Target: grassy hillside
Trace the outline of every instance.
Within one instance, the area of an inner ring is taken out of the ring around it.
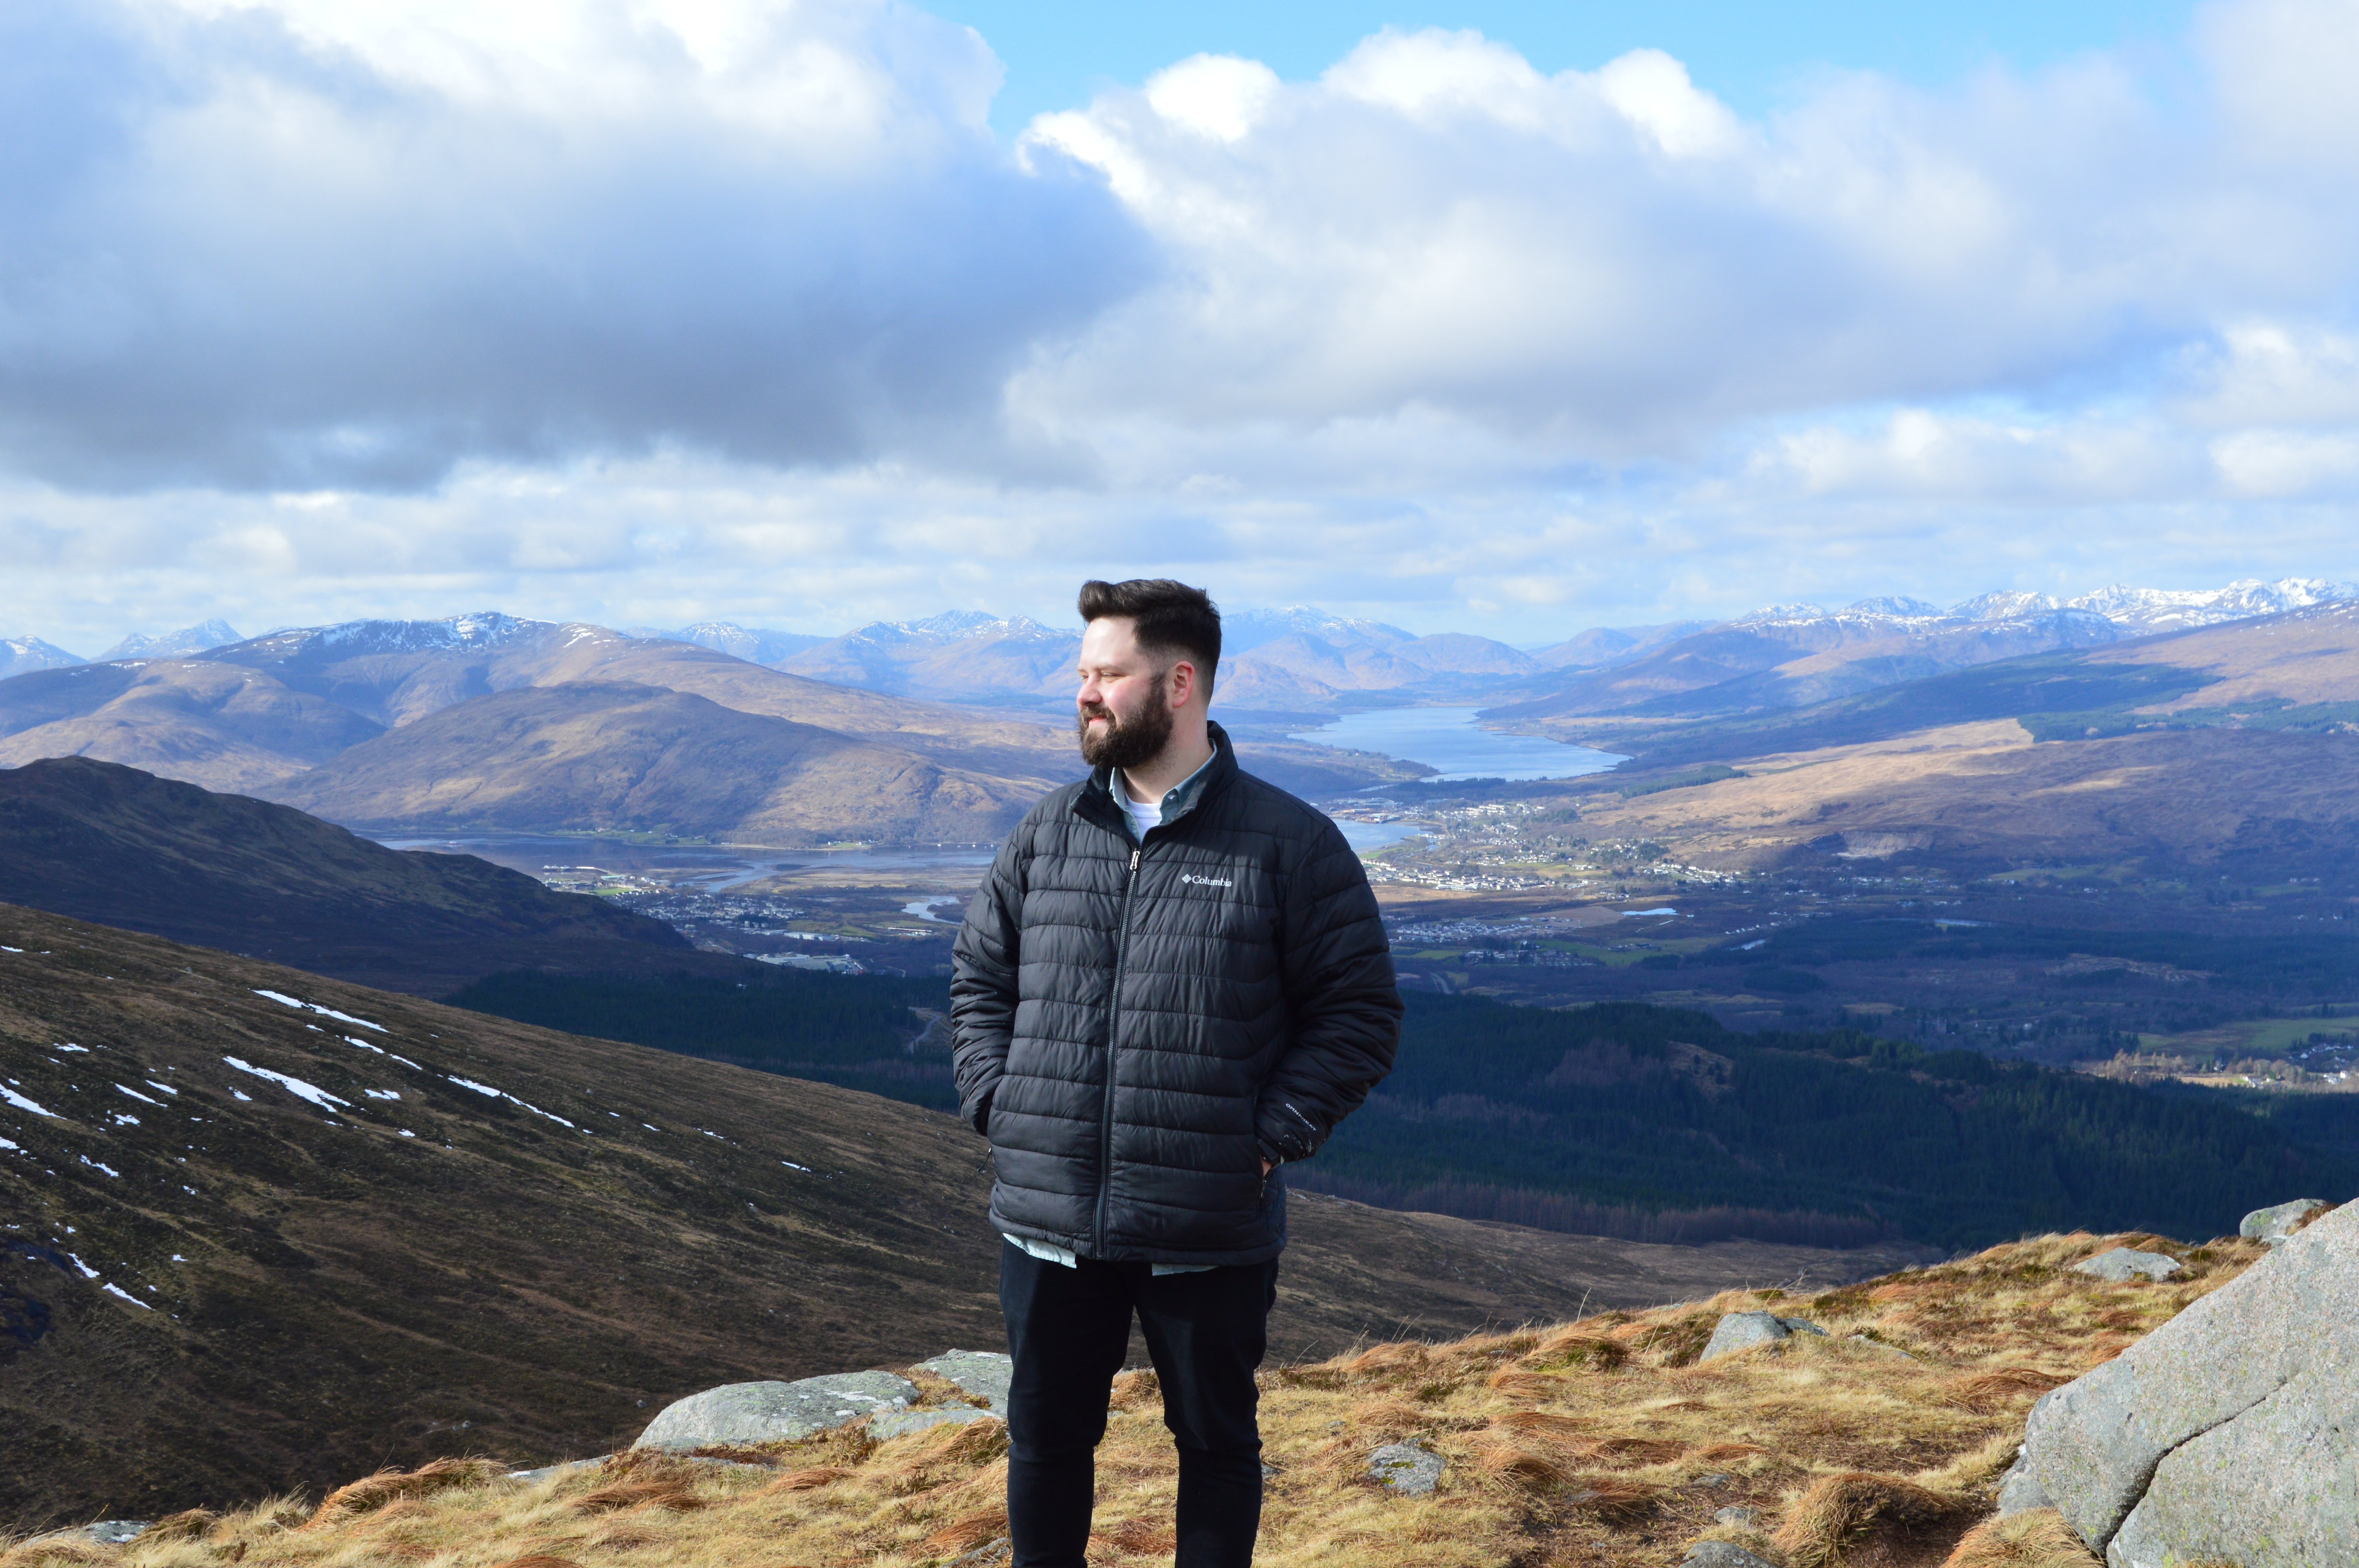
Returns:
[[[397,852],[292,808],[204,789],[92,759],[64,756],[0,772],[0,899],[393,989],[431,994],[502,967],[536,966],[646,972],[734,970],[751,966],[696,952],[672,928],[596,898],[554,892],[530,877],[469,856]]]
[[[0,905],[0,1528],[74,1517],[144,1517],[491,1448],[557,1457],[603,1452],[629,1438],[668,1400],[720,1382],[808,1375],[997,1344],[996,1238],[984,1221],[988,1177],[980,1141],[955,1119],[863,1093],[546,1030],[10,905]],[[1298,1198],[1272,1339],[1283,1355],[1326,1355],[1361,1339],[1565,1316],[1585,1298],[1640,1305],[1746,1280],[1849,1277],[1858,1260],[1791,1248],[1647,1249]]]
[[[2113,1356],[2253,1262],[2259,1247],[2232,1239],[2190,1249],[2143,1237],[2072,1234],[2010,1244],[1962,1260],[1810,1297],[1759,1291],[1473,1338],[1376,1344],[1329,1360],[1273,1366],[1261,1378],[1268,1495],[1256,1561],[1277,1568],[1495,1568],[1503,1563],[1669,1568],[1696,1540],[1733,1541],[1791,1568],[1951,1563],[1951,1568],[2095,1568],[2051,1511],[1986,1521],[1996,1477],[2012,1458],[2037,1396]],[[190,1514],[121,1552],[91,1551],[72,1562],[140,1568],[199,1568],[228,1559],[249,1568],[336,1568],[357,1563],[423,1559],[452,1568],[612,1564],[615,1568],[775,1568],[818,1563],[908,1568],[1004,1561],[1005,1429],[988,1421],[877,1443],[858,1424],[802,1442],[731,1450],[734,1465],[636,1454],[553,1475],[512,1479],[493,1463],[362,1482],[323,1500],[292,1497],[223,1516]],[[1170,1561],[1175,1466],[1151,1372],[1122,1377],[1103,1447],[1090,1561],[1109,1568]],[[1720,1313],[1767,1308],[1811,1319],[1830,1331],[1696,1364]],[[2069,1271],[2071,1262],[2118,1244],[2161,1248],[2186,1264],[2171,1282],[2109,1285]],[[1422,1445],[1448,1465],[1431,1496],[1389,1497],[1367,1476],[1371,1454],[1392,1442]],[[43,1561],[36,1545],[0,1559],[9,1568]],[[953,1402],[956,1390],[926,1379],[929,1401]]]
[[[1958,1051],[1933,1054],[1854,1032],[1739,1034],[1701,1012],[1627,1003],[1558,1011],[1412,992],[1397,1070],[1297,1183],[1382,1206],[1668,1243],[1733,1237],[1837,1247],[1899,1237],[1953,1249],[2071,1223],[2077,1214],[2106,1227],[2200,1236],[2225,1230],[2288,1182],[2359,1187],[2359,1154],[2306,1140],[2313,1130],[2246,1113],[2217,1098],[2162,1096],[2126,1085]],[[451,999],[506,1016],[864,1088],[926,1105],[954,1106],[946,1033],[928,1022],[948,1006],[944,982],[799,975],[768,985],[505,974]],[[1727,956],[1807,980],[1812,943],[2001,940],[1974,932],[1951,939],[1929,925],[1861,934],[1814,925],[1760,953]]]

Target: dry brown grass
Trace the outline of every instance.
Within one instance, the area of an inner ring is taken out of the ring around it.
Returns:
[[[1989,1519],[1973,1529],[1962,1540],[1942,1568],[2092,1568],[2103,1560],[2088,1549],[2060,1514],[2050,1509]]]
[[[2147,1238],[2077,1235],[2035,1238],[1906,1275],[1780,1303],[1831,1330],[1704,1365],[1694,1358],[1721,1313],[1759,1306],[1754,1293],[1445,1343],[1395,1342],[1265,1375],[1262,1411],[1270,1479],[1258,1561],[1268,1568],[1671,1567],[1699,1535],[1739,1540],[1794,1568],[1863,1568],[1951,1560],[1952,1568],[2088,1568],[2051,1524],[2004,1521],[1975,1529],[2038,1395],[2131,1342],[2262,1255],[2234,1238],[2191,1249]],[[1005,1538],[1006,1426],[988,1420],[876,1443],[856,1426],[705,1464],[637,1454],[527,1481],[468,1461],[354,1483],[315,1511],[278,1500],[116,1549],[55,1541],[8,1546],[0,1568],[933,1568]],[[1151,1372],[1121,1379],[1101,1452],[1093,1564],[1126,1568],[1169,1561],[1177,1476]],[[1396,1498],[1367,1476],[1373,1449],[1404,1439],[1424,1444],[1450,1463],[1434,1495]],[[2114,1245],[2143,1243],[2180,1257],[2187,1271],[2170,1281],[2111,1285],[2071,1272],[2069,1264]],[[1734,1504],[1761,1510],[1758,1533],[1713,1525],[1714,1511]]]

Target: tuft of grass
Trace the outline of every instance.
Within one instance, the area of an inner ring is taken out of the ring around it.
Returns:
[[[1990,1519],[1975,1526],[1962,1538],[1942,1568],[2093,1568],[2103,1560],[2087,1548],[2072,1527],[2055,1509],[2041,1509]]]
[[[1694,1359],[1721,1314],[1757,1307],[1756,1292],[1444,1342],[1392,1341],[1316,1364],[1270,1368],[1260,1380],[1268,1480],[1258,1561],[1268,1568],[1493,1568],[1501,1563],[1665,1567],[1698,1538],[1736,1539],[1789,1568],[1859,1568],[1875,1560],[1936,1562],[1955,1544],[1951,1568],[2089,1568],[2052,1524],[1982,1521],[2038,1395],[2127,1345],[2264,1255],[2257,1244],[2229,1238],[2197,1249],[2161,1245],[2187,1264],[2173,1280],[2113,1285],[2071,1272],[2070,1264],[2129,1238],[2079,1234],[2040,1238],[1809,1298],[1793,1309],[1830,1330],[1704,1364]],[[1005,1541],[1006,1427],[993,1419],[876,1442],[862,1425],[723,1454],[725,1465],[640,1452],[525,1481],[478,1460],[364,1479],[320,1506],[280,1498],[109,1549],[62,1537],[6,1546],[0,1568],[941,1568]],[[1169,1563],[1177,1471],[1152,1373],[1118,1379],[1102,1449],[1091,1561],[1101,1568]],[[1448,1463],[1431,1496],[1396,1498],[1368,1475],[1374,1449],[1399,1440],[1421,1444]],[[1713,1520],[1730,1504],[1759,1510],[1760,1529],[1736,1531]]]

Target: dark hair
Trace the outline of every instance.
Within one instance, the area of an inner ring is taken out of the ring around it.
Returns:
[[[1221,651],[1222,629],[1219,611],[1204,590],[1169,579],[1130,579],[1117,584],[1093,579],[1082,585],[1077,606],[1084,623],[1109,616],[1133,620],[1136,643],[1147,652],[1164,654],[1180,654],[1193,658],[1207,692],[1211,690]]]

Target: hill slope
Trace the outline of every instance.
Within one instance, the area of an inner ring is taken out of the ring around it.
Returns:
[[[848,1090],[562,1034],[4,904],[0,908],[0,1520],[156,1514],[460,1453],[591,1454],[625,1443],[666,1400],[719,1382],[808,1375],[999,1342],[982,1146],[955,1119]],[[1643,1304],[1729,1281],[1825,1275],[1840,1256],[1790,1249],[1652,1249],[1451,1223],[1314,1199],[1299,1205],[1273,1335],[1281,1355],[1331,1355],[1360,1337],[1567,1315],[1585,1297]]]
[[[88,758],[58,758],[0,773],[0,900],[236,952],[392,989],[438,995],[473,978],[507,968],[637,973],[728,973],[747,966],[697,952],[669,926],[595,898],[553,892],[529,877],[468,856],[394,851],[286,806],[205,790]]]

